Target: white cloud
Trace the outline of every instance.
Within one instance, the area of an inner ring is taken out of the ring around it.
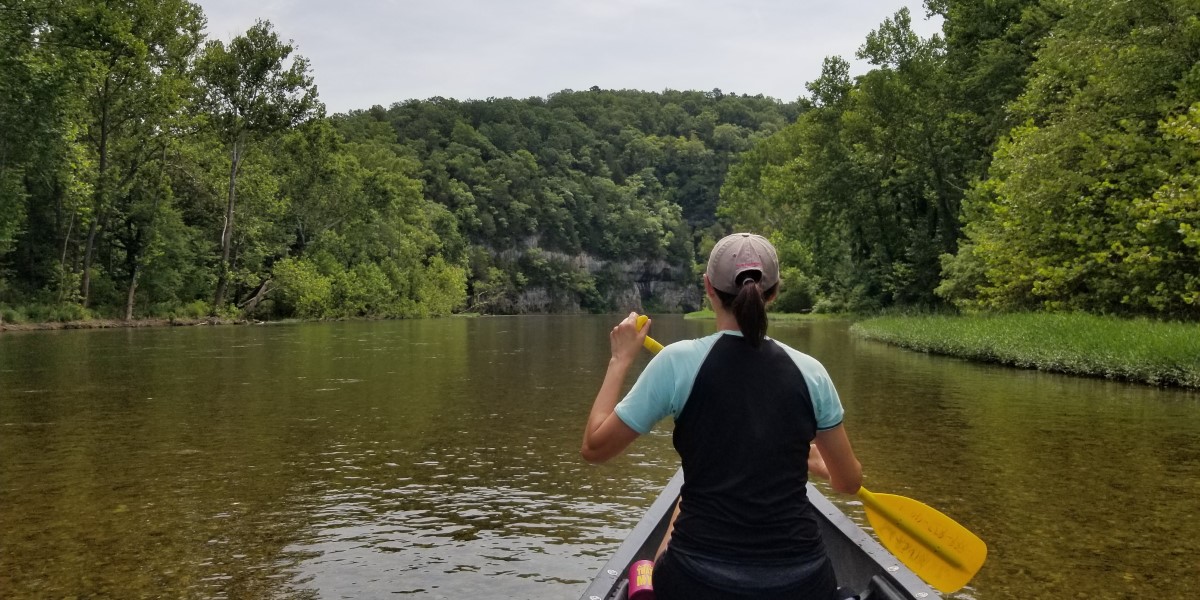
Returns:
[[[840,55],[853,62],[853,54],[868,32],[905,5],[913,12],[914,28],[924,36],[939,31],[940,23],[926,21],[919,0],[876,0],[808,2],[777,0],[447,0],[415,2],[411,0],[327,2],[315,0],[273,0],[251,3],[240,0],[199,0],[209,20],[209,35],[223,40],[246,30],[258,17],[270,20],[282,37],[295,41],[298,51],[310,59],[322,98],[332,113],[430,96],[465,98],[544,96],[568,88],[696,89],[767,95],[790,101],[804,94],[804,84],[817,76],[824,56]]]

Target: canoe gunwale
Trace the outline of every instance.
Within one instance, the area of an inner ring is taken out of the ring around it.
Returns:
[[[652,559],[657,547],[657,542],[664,535],[677,498],[683,483],[683,472],[680,468],[671,479],[638,523],[598,573],[581,597],[581,600],[601,600],[623,596],[627,567],[635,561],[643,559]],[[615,594],[620,586],[622,594]]]
[[[879,577],[892,585],[903,597],[918,600],[937,599],[943,597],[888,551],[872,536],[852,520],[810,482],[807,491],[809,501],[821,516],[822,539],[834,566],[839,585],[862,593],[870,587],[872,577]]]
[[[899,592],[899,597],[911,600],[934,600],[942,597],[885,549],[810,483],[807,492],[809,500],[818,514],[824,542],[837,574],[839,585],[864,594],[872,585],[872,578],[878,578]],[[635,560],[652,559],[667,527],[683,482],[683,474],[681,468],[673,476],[637,524],[583,592],[580,600],[624,600],[627,586],[627,569]]]

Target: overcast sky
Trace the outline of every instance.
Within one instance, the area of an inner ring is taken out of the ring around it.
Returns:
[[[921,0],[261,0],[198,0],[207,15],[209,37],[225,40],[245,31],[258,17],[271,21],[282,38],[294,40],[298,52],[310,59],[320,95],[331,113],[436,96],[463,99],[544,96],[566,89],[710,90],[717,87],[728,93],[762,94],[789,101],[805,95],[804,84],[818,76],[824,56],[840,55],[856,66],[855,75],[867,68],[852,57],[869,32],[905,5],[911,10],[915,30],[925,37],[940,30],[940,20],[927,20]]]

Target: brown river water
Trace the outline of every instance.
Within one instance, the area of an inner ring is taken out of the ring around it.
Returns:
[[[559,316],[17,333],[0,334],[0,598],[575,598],[677,467],[668,422],[635,443],[628,454],[602,467],[586,466],[577,455],[582,426],[608,360],[607,335],[615,316]],[[873,491],[909,495],[950,515],[989,542],[989,559],[958,599],[1181,598],[1200,594],[1200,393],[1002,368],[913,353],[850,337],[844,320],[772,325],[771,335],[823,361],[842,394],[848,430]],[[714,323],[663,315],[652,334],[662,342],[707,334]],[[861,508],[845,498],[846,511],[861,520]]]

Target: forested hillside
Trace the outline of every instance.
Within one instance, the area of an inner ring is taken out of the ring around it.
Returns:
[[[231,40],[206,39],[201,8],[186,1],[13,0],[0,6],[0,315],[8,320],[218,315],[259,317],[424,316],[466,310],[489,312],[608,310],[641,305],[691,309],[700,302],[693,267],[698,245],[724,231],[715,225],[715,209],[724,175],[735,155],[795,120],[800,106],[771,99],[710,92],[564,91],[543,98],[460,101],[437,98],[325,117],[308,62],[266,21]]]
[[[344,142],[324,117],[306,60],[265,21],[229,41],[206,40],[200,7],[184,0],[96,2],[84,0],[6,1],[0,25],[0,297],[4,319],[62,320],[95,316],[112,317],[236,315],[297,316],[381,315],[412,316],[449,313],[463,305],[466,279],[456,222],[442,206],[423,197],[405,162],[384,148]],[[319,269],[297,259],[319,248]]]
[[[727,177],[720,211],[737,225],[771,232],[785,253],[791,292],[782,303],[792,308],[871,310],[895,306],[936,306],[947,301],[968,310],[1064,309],[1194,319],[1200,315],[1200,5],[1193,0],[1148,0],[1143,2],[1028,0],[927,0],[927,7],[944,18],[944,35],[923,40],[912,32],[909,12],[902,10],[869,35],[856,56],[874,66],[867,74],[851,78],[846,59],[827,58],[821,78],[808,85],[816,107],[742,156]]]
[[[713,91],[561,91],[544,97],[412,100],[326,117],[307,61],[265,21],[231,40],[208,40],[200,7],[187,1],[8,0],[0,8],[0,315],[5,320],[222,315],[264,318],[411,317],[466,311],[496,313],[693,309],[700,301],[696,268],[714,239],[736,228],[770,234],[781,251],[785,268],[782,310],[862,311],[893,307],[958,307],[968,310],[1064,309],[1196,319],[1200,311],[1200,7],[1194,0],[995,0],[926,0],[927,9],[943,18],[943,34],[924,39],[913,33],[909,11],[902,9],[866,37],[857,55],[870,69],[853,76],[848,58],[829,56],[806,97],[794,102]]]
[[[393,146],[395,153],[419,165],[424,196],[451,211],[467,245],[472,309],[491,312],[578,310],[606,311],[645,303],[670,310],[699,307],[699,289],[693,267],[698,252],[725,232],[716,222],[715,210],[723,177],[735,155],[796,119],[797,107],[770,99],[709,92],[592,91],[564,91],[545,98],[463,101],[440,99],[407,102],[334,118],[337,127],[350,141]]]

